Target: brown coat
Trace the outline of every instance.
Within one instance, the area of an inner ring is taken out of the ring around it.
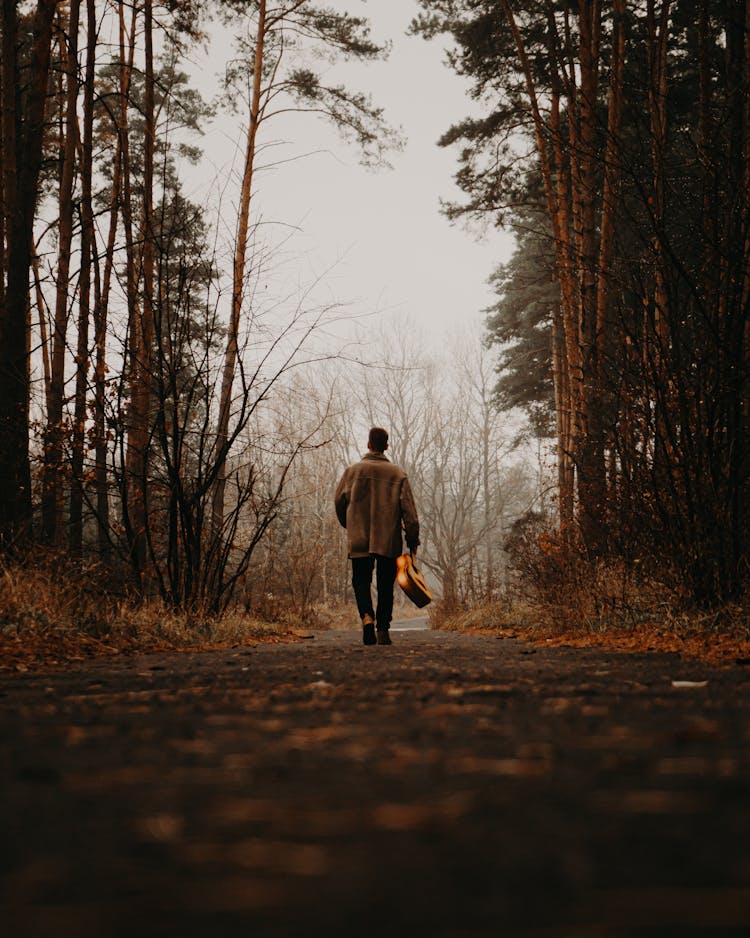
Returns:
[[[398,557],[402,552],[402,527],[409,549],[419,546],[419,523],[413,496],[406,473],[381,453],[370,452],[359,461],[346,469],[335,493],[335,508],[340,524],[348,530],[348,557],[360,557],[376,554],[388,557]]]

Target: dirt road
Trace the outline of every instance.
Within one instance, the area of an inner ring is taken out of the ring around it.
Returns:
[[[78,662],[65,673],[0,676],[0,907],[0,932],[10,938],[233,935],[242,936],[650,936],[659,938],[750,934],[750,669],[739,664],[715,670],[668,655],[617,655],[576,649],[536,648],[513,641],[412,630],[394,633],[393,647],[363,647],[354,633],[324,633],[296,645],[263,645],[232,651]]]

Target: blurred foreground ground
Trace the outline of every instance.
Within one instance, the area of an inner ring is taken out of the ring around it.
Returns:
[[[10,937],[117,938],[121,936],[563,936],[569,938],[640,935],[661,938],[750,934],[750,666],[734,662],[719,668],[671,654],[621,654],[599,650],[532,646],[515,640],[412,630],[394,632],[393,647],[363,647],[356,633],[324,633],[297,643],[188,654],[164,654],[75,662],[65,671],[0,676],[0,932]]]

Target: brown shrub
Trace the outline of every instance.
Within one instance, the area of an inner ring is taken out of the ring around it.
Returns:
[[[50,642],[63,636],[67,639],[78,637],[106,644],[110,650],[126,648],[189,647],[230,644],[271,635],[282,635],[295,623],[262,621],[240,609],[231,609],[220,616],[210,616],[197,609],[186,611],[172,609],[160,599],[141,599],[125,594],[107,569],[98,565],[81,565],[57,556],[47,555],[20,562],[3,562],[0,566],[0,635],[31,645],[39,638]]]
[[[682,616],[691,621],[706,620],[705,615],[697,610],[689,592],[682,587],[678,573],[663,560],[615,556],[590,556],[576,537],[556,531],[539,515],[527,515],[516,524],[506,544],[515,578],[512,591],[516,599],[537,606],[541,618],[562,629],[603,630],[613,628],[632,628],[646,622],[675,620]]]

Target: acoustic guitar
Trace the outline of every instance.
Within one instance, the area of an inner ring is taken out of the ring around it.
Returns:
[[[418,608],[422,608],[431,602],[432,596],[427,586],[423,575],[416,566],[411,554],[403,554],[396,559],[397,571],[396,580],[406,595]]]

